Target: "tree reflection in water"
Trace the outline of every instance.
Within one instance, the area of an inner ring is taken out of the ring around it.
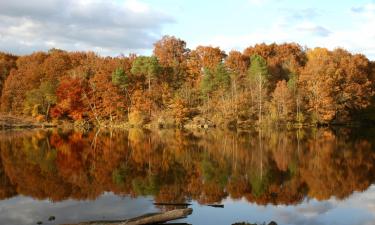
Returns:
[[[94,131],[87,133],[72,131],[64,132],[56,130],[4,132],[0,134],[1,159],[0,164],[0,199],[22,194],[37,199],[49,199],[53,201],[60,201],[70,198],[79,200],[96,198],[108,190],[118,195],[129,195],[134,197],[142,195],[151,195],[159,202],[184,202],[193,198],[202,204],[219,202],[229,195],[233,199],[243,198],[258,204],[298,204],[306,198],[315,198],[319,200],[326,200],[333,196],[339,199],[344,199],[355,191],[364,191],[375,181],[375,154],[372,134],[374,130],[360,131],[340,128],[336,130],[325,129],[280,131],[274,130],[251,131],[247,132],[209,131],[198,130],[194,131],[167,130],[149,131],[134,129],[126,131]]]

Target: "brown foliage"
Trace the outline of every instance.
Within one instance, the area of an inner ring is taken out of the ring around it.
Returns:
[[[233,51],[230,51],[226,59],[225,60],[225,64],[230,71],[239,75],[243,75],[247,72],[249,65],[250,61],[249,57],[246,56],[241,53],[242,52],[231,50]]]
[[[198,46],[196,49],[190,52],[188,62],[187,60],[188,68],[188,73],[190,77],[194,82],[195,80],[195,85],[199,84],[201,79],[203,70],[206,69],[214,70],[219,63],[221,63],[226,56],[225,52],[221,50],[220,49],[219,47],[203,46]]]
[[[189,51],[186,47],[186,42],[173,36],[164,36],[163,38],[155,43],[153,52],[156,57],[161,65],[164,69],[162,79],[163,81],[171,83],[172,86],[177,87],[186,80],[186,60],[188,56]]]
[[[271,118],[276,120],[277,121],[293,121],[295,118],[295,104],[292,93],[288,88],[287,84],[285,80],[282,80],[277,82],[276,87],[273,93],[272,92],[272,97],[269,110],[271,114]]]
[[[256,54],[262,57],[267,60],[268,65],[270,74],[272,75],[271,80],[271,91],[275,86],[278,81],[283,80],[288,80],[291,74],[298,74],[304,65],[306,61],[306,56],[304,51],[300,45],[293,43],[287,43],[278,45],[274,43],[269,45],[262,43],[264,44],[258,44],[253,47],[250,47],[244,50],[244,55],[249,57]]]
[[[6,80],[12,69],[16,68],[16,64],[17,56],[15,56],[8,54],[0,52],[0,97],[1,95],[5,80]]]
[[[333,120],[339,121],[347,121],[351,111],[366,108],[370,103],[371,98],[373,95],[372,84],[370,80],[370,65],[368,59],[361,55],[353,55],[344,50],[340,49],[331,52],[326,49],[318,48],[308,51],[308,61],[301,74],[300,81],[306,98],[308,110],[313,113],[313,119],[319,122],[327,123]]]

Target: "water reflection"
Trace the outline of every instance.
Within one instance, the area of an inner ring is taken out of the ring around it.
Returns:
[[[360,192],[365,190],[375,181],[375,154],[371,129],[364,133],[357,130],[342,129],[334,130],[326,129],[282,131],[268,130],[237,133],[220,131],[204,131],[186,132],[170,130],[148,131],[133,129],[128,131],[96,131],[85,133],[74,131],[63,132],[58,130],[40,131],[4,132],[0,134],[0,198],[4,199],[18,195],[30,196],[35,199],[49,199],[56,202],[68,199],[84,200],[95,199],[105,192],[111,192],[121,196],[153,196],[156,202],[184,202],[192,199],[202,204],[219,202],[228,197],[232,199],[245,199],[249,202],[260,205],[273,204],[295,205],[307,199],[327,200],[333,197],[344,199],[356,191]]]

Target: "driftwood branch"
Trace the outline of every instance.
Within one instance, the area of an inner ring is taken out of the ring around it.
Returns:
[[[222,204],[208,204],[207,206],[213,207],[216,208],[224,208],[224,205]]]
[[[187,207],[191,205],[191,203],[153,203],[154,205],[159,206],[178,206]],[[205,206],[213,207],[218,208],[224,208],[224,205],[222,204],[206,204]]]
[[[154,205],[161,206],[184,206],[186,207],[192,205],[189,203],[153,203]]]
[[[191,208],[188,208],[184,209],[179,209],[168,211],[163,213],[159,213],[147,214],[142,216],[127,220],[115,221],[99,221],[83,222],[75,224],[68,224],[71,225],[144,225],[149,224],[162,223],[173,220],[184,218],[191,214],[193,210]]]

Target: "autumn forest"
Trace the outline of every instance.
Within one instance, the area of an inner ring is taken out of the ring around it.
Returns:
[[[294,43],[276,44],[259,44],[247,48],[242,52],[233,50],[227,53],[217,47],[199,46],[193,50],[188,49],[184,41],[172,36],[165,36],[155,43],[152,56],[142,56],[134,55],[114,57],[103,57],[91,52],[69,52],[53,48],[47,52],[36,52],[30,55],[18,56],[0,52],[0,72],[1,114],[34,118],[38,121],[68,121],[78,124],[85,122],[99,126],[118,124],[133,126],[153,125],[166,127],[201,126],[246,127],[268,124],[299,125],[349,124],[366,123],[375,121],[375,62],[371,61],[361,54],[353,54],[343,49],[330,50],[323,48],[308,49]]]

